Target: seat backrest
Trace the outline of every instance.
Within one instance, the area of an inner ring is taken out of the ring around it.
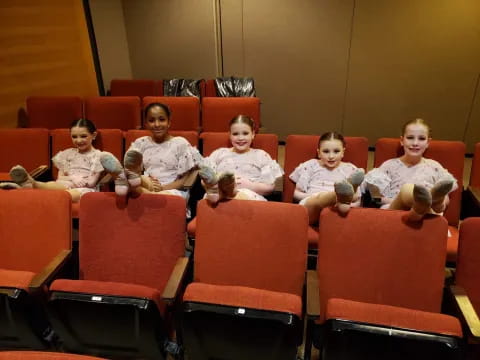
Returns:
[[[470,180],[470,186],[479,187],[480,187],[480,143],[476,143],[478,144],[475,144],[474,155],[472,162]]]
[[[44,268],[60,251],[71,248],[71,196],[65,191],[44,191],[28,189],[11,191],[0,191],[0,267],[5,269],[38,272]]]
[[[80,278],[84,280],[107,281],[129,283],[147,286],[162,290],[166,284],[177,259],[184,254],[186,219],[186,204],[184,199],[178,196],[146,194],[136,198],[128,198],[128,204],[120,204],[114,193],[88,193],[82,197],[80,204]]]
[[[194,281],[211,284],[243,286],[290,293],[301,296],[306,265],[308,219],[305,208],[292,204],[243,200],[235,200],[219,203],[214,209],[204,200],[198,202],[194,270]]]
[[[360,208],[351,209],[347,216],[341,216],[332,209],[322,209],[320,217],[317,270],[319,279],[321,314],[325,314],[325,306],[328,299],[333,297],[369,303],[383,304],[439,313],[442,296],[447,240],[447,221],[442,217],[433,215],[416,224],[410,224],[404,221],[405,212],[401,211]]]
[[[215,85],[215,80],[213,79],[207,79],[205,83],[205,97],[217,97]]]
[[[118,129],[97,129],[97,136],[93,144],[96,149],[103,151],[107,151],[111,153],[121,161],[123,158],[123,132]],[[50,131],[52,142],[52,154],[53,156],[60,151],[73,147],[72,141],[69,129],[56,129]],[[53,177],[56,178],[59,170],[54,167],[52,170]]]
[[[203,142],[203,150],[202,152],[204,156],[208,156],[215,150],[219,148],[226,147],[232,147],[230,139],[230,132],[203,132],[200,136]],[[261,149],[267,152],[274,160],[278,160],[278,136],[275,134],[256,134],[251,146],[253,148]]]
[[[93,121],[97,128],[110,129],[117,129],[126,130],[139,128],[141,124],[141,117],[140,98],[136,96],[125,96],[123,97],[92,97],[85,99],[85,117],[90,120]]]
[[[432,140],[423,156],[437,161],[445,168],[456,178],[458,185],[458,189],[449,194],[450,202],[444,215],[450,225],[457,226],[459,221],[461,202],[461,195],[463,188],[463,175],[465,151],[466,147],[464,143],[459,141],[450,141]],[[403,149],[398,138],[381,138],[376,141],[375,150],[374,166],[377,167],[387,160],[403,155]]]
[[[260,126],[260,98],[239,98],[206,97],[202,99],[202,118],[201,123],[203,132],[224,132],[229,131],[229,122],[236,116],[241,114],[249,116],[254,120],[256,129],[255,130],[257,133]]]
[[[21,164],[28,172],[42,165],[50,165],[50,155],[49,134],[47,129],[34,128],[24,129],[0,129],[0,172],[8,172],[14,165]]]
[[[146,136],[150,136],[152,131],[146,130],[130,130],[125,133],[125,151],[128,150],[132,142],[141,137]],[[169,131],[170,135],[175,136],[180,136],[185,138],[193,147],[198,147],[198,133],[195,131],[182,131],[176,130],[178,131]]]
[[[137,96],[141,98],[148,96],[155,96],[157,93],[157,82],[154,80],[132,79],[112,79],[110,85],[110,96]]]
[[[83,117],[83,102],[81,98],[76,96],[29,96],[26,100],[26,108],[28,116],[28,126],[32,128],[45,128],[49,129],[62,128],[69,128],[72,122]]]
[[[173,130],[194,131],[198,132],[200,127],[200,102],[198,98],[194,97],[152,97],[151,96],[143,98],[143,110],[150,104],[154,102],[158,103],[162,103],[166,105],[170,108],[171,112],[170,118],[171,122],[170,129]]]
[[[295,170],[295,168],[303,162],[318,157],[318,144],[320,137],[319,135],[289,135],[286,140],[285,157],[285,161],[284,165],[285,175],[283,198],[283,202],[292,202],[295,185],[296,184],[287,177]],[[368,158],[368,139],[363,137],[345,137],[346,149],[343,161],[352,163],[358,167],[366,170]]]
[[[83,355],[79,355],[66,353],[52,352],[30,351],[0,351],[0,360],[99,360],[106,359],[101,358]]]
[[[466,291],[470,299],[473,303],[478,315],[480,311],[480,239],[479,235],[480,231],[480,217],[472,217],[464,220],[460,226],[459,245],[457,258],[456,271],[456,284],[462,286]]]

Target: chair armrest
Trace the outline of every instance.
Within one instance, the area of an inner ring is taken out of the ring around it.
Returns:
[[[460,310],[472,336],[476,340],[480,340],[480,320],[468,297],[465,290],[461,287],[456,285],[451,285],[450,290],[455,299],[456,304]]]
[[[307,282],[306,280],[307,286],[307,317],[311,319],[315,319],[319,317],[320,313],[320,305],[319,294],[318,277],[317,272],[313,270],[308,270],[307,273]]]
[[[38,167],[30,172],[30,175],[34,178],[36,178],[43,174],[44,172],[48,170],[48,166],[46,165],[42,165]]]
[[[56,274],[62,267],[70,256],[71,254],[71,250],[67,250],[65,249],[60,252],[46,267],[33,278],[29,286],[30,290],[34,291],[41,287],[45,284],[53,279]]]
[[[195,183],[197,179],[199,170],[193,170],[187,175],[183,184],[183,188],[186,189],[191,189]]]
[[[185,276],[189,260],[187,257],[180,257],[177,261],[168,281],[162,294],[162,299],[170,304],[173,303],[177,296],[181,284]]]
[[[476,204],[480,206],[480,188],[478,187],[468,186],[467,191],[469,191],[474,199],[475,199],[476,203]]]

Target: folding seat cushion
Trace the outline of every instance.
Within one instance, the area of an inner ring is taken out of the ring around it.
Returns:
[[[353,358],[374,358],[383,359],[412,358],[418,359],[430,352],[433,358],[455,358],[460,350],[462,331],[460,324],[456,318],[439,313],[442,299],[447,240],[447,221],[442,217],[433,215],[414,225],[403,220],[405,213],[401,211],[382,211],[380,215],[377,209],[359,208],[353,209],[344,218],[330,209],[324,209],[320,216],[317,273],[310,270],[308,276],[316,279],[318,288],[309,288],[308,312],[316,322],[317,330],[322,327],[325,337],[313,336],[315,346],[322,348],[324,359],[344,358],[339,356],[349,356]],[[309,323],[309,340],[313,323]],[[309,298],[312,291],[315,298]],[[318,308],[312,311],[312,304]]]
[[[62,267],[70,254],[71,244],[71,226],[70,209],[71,199],[68,193],[56,191],[41,191],[29,189],[0,192],[0,278],[0,349],[26,348],[43,349],[49,345],[43,339],[44,332],[49,328],[42,307],[42,301],[45,296],[44,288]]]
[[[166,105],[170,108],[171,112],[170,118],[171,122],[170,130],[193,131],[198,132],[200,127],[200,102],[198,98],[194,97],[147,97],[143,99],[143,110],[151,103],[162,103]]]
[[[147,130],[128,130],[125,135],[125,151],[128,150],[132,142],[141,137],[146,136],[151,136],[151,131]],[[183,137],[188,140],[191,145],[198,148],[198,133],[195,131],[190,131],[172,130],[169,131],[170,135],[175,136],[179,136]]]
[[[449,194],[450,202],[443,216],[447,219],[449,226],[448,251],[447,262],[455,262],[458,244],[458,231],[463,183],[463,176],[465,149],[465,143],[457,141],[448,141],[432,140],[424,154],[424,157],[436,160],[456,178],[458,185],[458,189]],[[374,166],[377,167],[387,160],[401,156],[403,153],[403,149],[398,138],[381,138],[376,142],[375,153]]]
[[[0,181],[11,181],[9,173],[10,169],[14,166],[20,164],[28,171],[32,173],[40,172],[40,167],[44,167],[48,168],[50,163],[49,138],[48,130],[39,128],[35,129],[0,129]]]
[[[157,93],[157,83],[155,80],[137,79],[112,79],[110,85],[110,96],[136,96],[140,98],[143,98],[147,96],[155,96]]]
[[[83,102],[80,97],[72,96],[31,96],[26,98],[26,107],[29,121],[28,124],[30,128],[45,128],[49,129],[62,128],[69,128],[72,122],[83,117]]]
[[[302,296],[306,263],[306,236],[308,220],[306,210],[300,206],[276,202],[241,201],[235,200],[220,203],[214,208],[203,199],[198,205],[196,243],[194,258],[194,282],[188,286],[184,295],[184,337],[187,356],[192,359],[222,358],[227,359],[246,359],[250,358],[287,359],[295,358],[296,348],[301,342]]]
[[[94,122],[97,128],[108,129],[120,129],[125,131],[131,129],[136,129],[140,127],[141,123],[141,113],[140,98],[135,96],[126,96],[122,97],[91,97],[85,99],[85,117]]]
[[[289,179],[289,175],[294,171],[297,166],[306,161],[318,157],[318,144],[320,136],[314,135],[289,135],[287,138],[285,152],[285,163],[284,167],[285,173],[284,179],[283,202],[292,202],[295,188],[295,183]],[[358,167],[366,170],[368,158],[368,139],[361,137],[345,137],[346,145],[346,149],[343,161],[352,163]],[[309,228],[308,236],[310,248],[315,249],[318,239],[318,228],[313,226]]]
[[[187,259],[183,258],[185,238],[185,201],[182,197],[159,195],[144,195],[128,199],[128,203],[120,203],[114,193],[88,193],[82,199],[80,206],[79,250],[80,254],[80,280],[57,279],[49,288],[52,294],[49,303],[53,327],[63,342],[65,350],[109,357],[131,357],[164,358],[168,329],[164,316],[169,316],[179,285],[186,269]]]
[[[480,216],[480,143],[476,143],[474,150],[474,154],[471,165],[471,170],[469,184],[468,188],[465,191],[462,198],[462,218],[473,216]]]
[[[224,132],[229,131],[229,121],[236,116],[241,114],[249,116],[255,121],[255,130],[257,133],[261,125],[260,116],[260,98],[231,98],[207,97],[202,99],[202,132]]]
[[[79,355],[63,353],[55,352],[24,351],[0,351],[0,360],[102,360],[101,358],[88,356]]]

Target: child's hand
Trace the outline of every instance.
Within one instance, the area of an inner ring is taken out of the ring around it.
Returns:
[[[153,178],[155,177],[150,177],[152,184],[152,191],[157,192],[161,191],[163,190],[163,186],[161,184],[158,180],[159,179]]]
[[[249,180],[240,176],[237,176],[236,179],[236,186],[239,188],[247,188],[247,189],[251,187],[253,183]]]

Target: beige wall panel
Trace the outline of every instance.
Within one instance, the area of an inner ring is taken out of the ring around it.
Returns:
[[[256,83],[257,95],[262,99],[262,122],[266,132],[276,133],[284,140],[288,134],[316,134],[329,130],[341,130],[350,30],[353,1],[329,2],[313,0],[292,1],[288,0],[266,0],[260,1],[248,0],[222,1],[222,33],[228,35],[223,37],[224,75],[237,74],[254,77]],[[238,50],[243,48],[243,60]],[[244,30],[238,36],[233,33]],[[229,41],[236,42],[233,46]]]
[[[132,75],[127,38],[126,34],[122,0],[89,0],[90,6],[99,56],[105,90],[110,89],[110,83],[112,79],[131,79]]]
[[[474,145],[480,141],[480,84],[479,82],[476,92],[475,97],[472,104],[472,109],[466,129],[465,134],[465,138],[464,140],[467,145],[467,152],[472,153],[474,149]],[[480,73],[479,75],[479,81],[480,79]]]
[[[355,134],[367,136],[373,144],[378,137],[399,136],[402,122],[417,117],[423,117],[432,124],[434,139],[462,140],[471,104],[480,62],[480,2],[476,0],[463,0],[459,1],[441,0],[436,1],[422,0],[384,1],[371,0],[357,0],[355,10],[344,130],[345,134]]]
[[[17,127],[17,111],[24,106],[25,98],[30,95],[77,95],[82,96],[97,95],[98,91],[86,24],[81,0],[45,0],[41,1],[29,0],[1,0],[0,5],[0,84],[0,127]]]
[[[216,76],[215,20],[214,22],[215,6],[214,0],[142,0],[134,1],[124,0],[123,4],[133,78],[160,79],[177,77],[192,78],[211,78]]]

